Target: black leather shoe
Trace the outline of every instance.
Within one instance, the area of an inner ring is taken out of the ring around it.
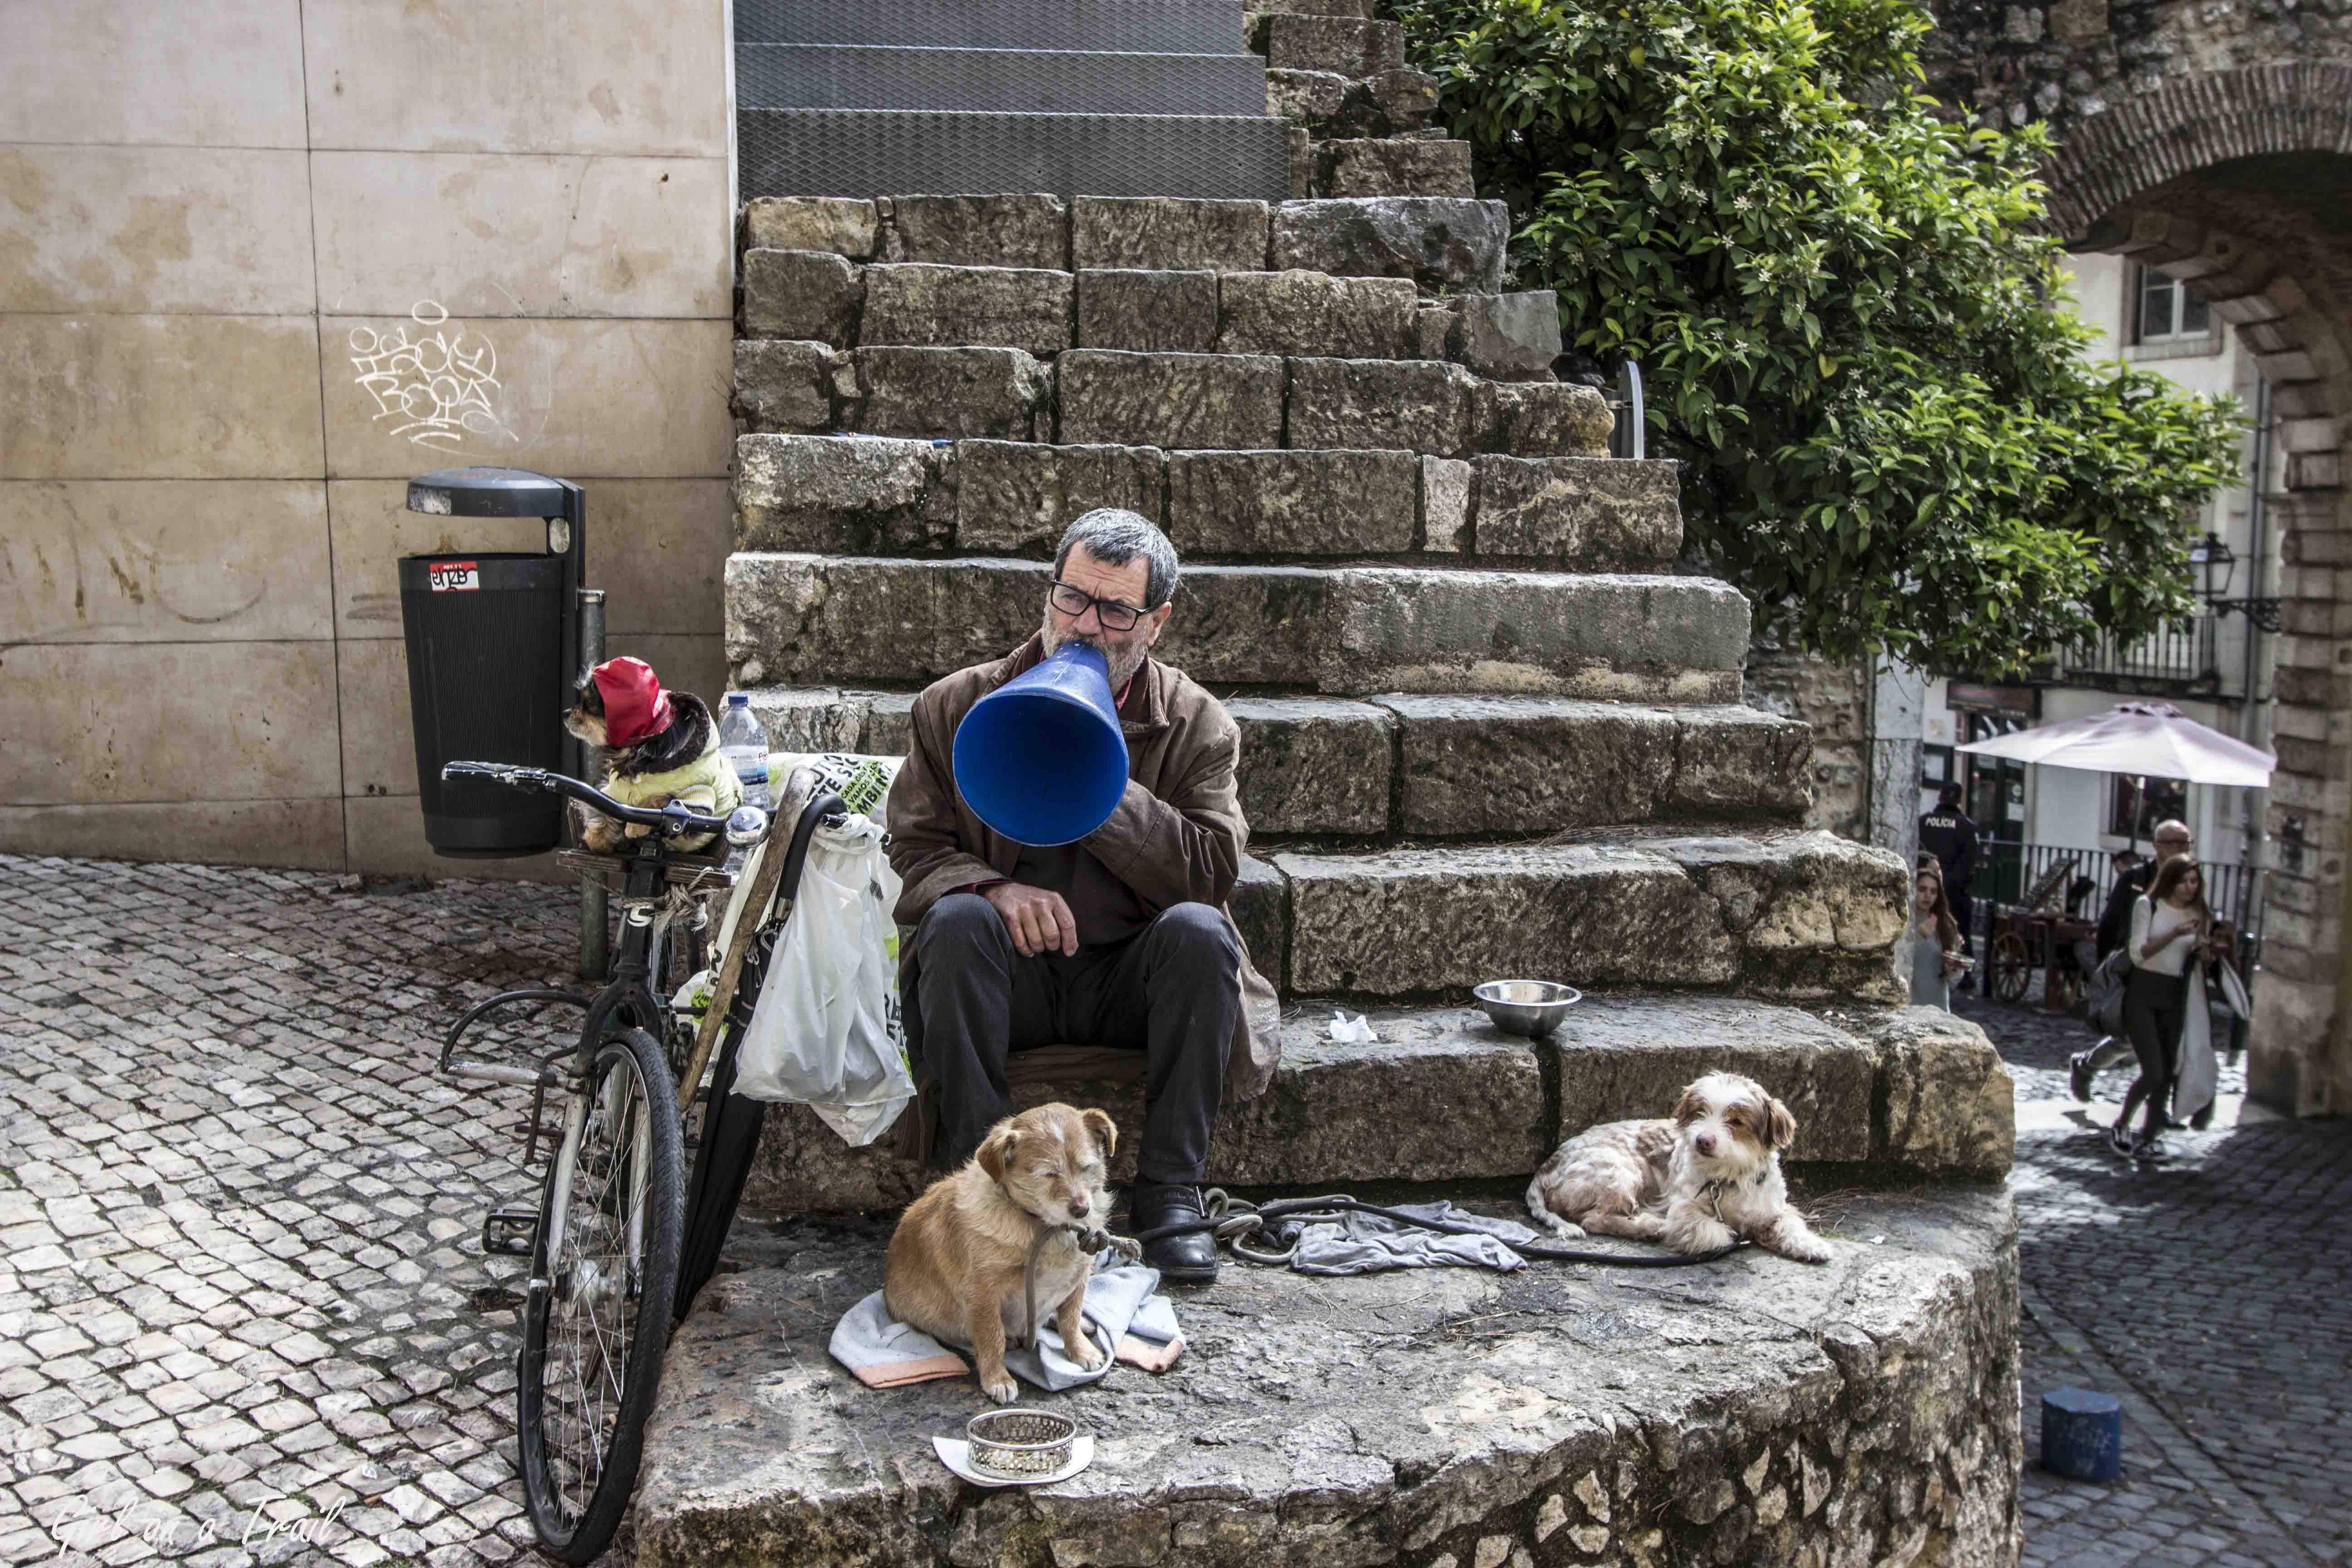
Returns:
[[[1214,1237],[1205,1228],[1199,1231],[1158,1238],[1144,1243],[1144,1263],[1160,1273],[1164,1280],[1180,1283],[1207,1283],[1213,1280],[1219,1268]],[[1191,1184],[1160,1184],[1139,1179],[1130,1194],[1130,1217],[1136,1234],[1168,1225],[1202,1222],[1205,1217],[1198,1187]]]

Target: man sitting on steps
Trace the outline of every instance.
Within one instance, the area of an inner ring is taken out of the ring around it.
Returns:
[[[1200,1191],[1219,1102],[1257,1094],[1270,1079],[1278,1047],[1279,1011],[1273,988],[1255,971],[1225,908],[1247,841],[1237,790],[1238,727],[1215,697],[1149,653],[1171,617],[1179,563],[1172,545],[1155,525],[1134,512],[1102,508],[1077,518],[1060,541],[1039,633],[1004,659],[965,668],[931,684],[912,705],[908,753],[887,800],[891,863],[904,882],[896,919],[916,931],[902,960],[901,989],[908,1042],[937,1094],[941,1152],[950,1167],[971,1157],[992,1123],[1011,1113],[1010,1053],[1063,1043],[1139,1051],[1146,1109],[1129,1215],[1137,1231],[1202,1216]],[[1104,826],[1075,844],[1045,849],[1010,842],[982,824],[955,790],[950,761],[957,725],[981,698],[1074,640],[1103,652],[1131,764],[1124,796]],[[1214,1242],[1204,1233],[1150,1243],[1145,1260],[1172,1281],[1207,1281],[1216,1274]]]

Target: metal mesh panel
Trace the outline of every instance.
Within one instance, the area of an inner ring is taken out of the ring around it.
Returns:
[[[737,101],[745,108],[925,110],[1130,114],[1143,109],[1158,114],[1264,115],[1266,106],[1264,62],[1256,56],[1081,51],[929,48],[857,46],[760,44],[738,48]]]
[[[797,110],[744,110],[739,112],[740,183],[742,198],[793,195],[865,197],[905,194],[988,194],[1040,192],[1062,195],[1132,195],[1284,200],[1289,193],[1286,121],[1263,117],[993,113],[953,111]]]
[[[1244,53],[1242,0],[738,0],[734,28],[738,43],[787,43],[1201,53]]]

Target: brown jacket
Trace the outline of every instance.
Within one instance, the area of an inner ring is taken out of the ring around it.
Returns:
[[[1238,727],[1218,700],[1180,671],[1147,657],[1119,712],[1130,758],[1129,787],[1108,821],[1081,843],[1154,910],[1193,900],[1225,909],[1246,847],[1247,828],[1237,796]],[[950,763],[955,729],[979,699],[1039,662],[1042,640],[1034,636],[1006,659],[961,669],[927,688],[912,705],[908,753],[887,798],[888,858],[904,883],[895,918],[913,927],[938,900],[960,889],[1012,878],[1022,847],[995,834],[975,816],[954,788]],[[1242,968],[1244,1012],[1228,1056],[1223,1095],[1227,1102],[1256,1096],[1269,1084],[1279,1051],[1279,1004],[1274,988],[1252,965],[1244,946]],[[914,974],[902,972],[902,994],[912,994]]]

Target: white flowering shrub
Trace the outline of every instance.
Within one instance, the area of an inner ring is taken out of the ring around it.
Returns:
[[[1916,44],[1933,23],[1907,0],[1402,0],[1412,64],[1439,78],[1442,113],[1473,147],[1480,191],[1510,203],[1520,286],[1557,289],[1566,341],[1605,363],[1632,355],[1647,372],[1652,453],[1685,458],[1685,510],[1692,554],[1748,592],[1760,617],[1832,658],[1879,649],[1935,668],[2011,674],[2096,626],[2136,637],[2188,612],[2192,509],[2236,472],[2237,405],[2184,394],[2156,376],[2083,357],[2092,334],[2064,294],[2035,172],[2050,143],[2041,125],[2006,135],[1948,122],[1923,93]]]

